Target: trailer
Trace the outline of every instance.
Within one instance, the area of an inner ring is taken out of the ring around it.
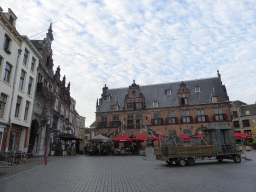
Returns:
[[[175,131],[170,132],[169,136],[163,138],[161,142],[159,147],[154,147],[154,154],[156,155],[156,159],[159,160],[166,161],[171,166],[174,162],[182,167],[188,165],[192,167],[197,159],[211,158],[215,158],[216,160],[221,161],[224,159],[230,159],[237,163],[241,163],[241,153],[237,146],[235,138],[233,135],[233,129],[223,126],[215,127],[217,126],[210,126],[206,127],[198,128],[197,132],[201,132],[202,137],[191,137],[190,142],[184,143],[181,138],[177,137]]]

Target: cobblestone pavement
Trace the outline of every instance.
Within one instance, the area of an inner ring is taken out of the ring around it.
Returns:
[[[224,160],[221,164],[214,160],[197,161],[196,165],[191,167],[168,166],[165,162],[159,161],[145,161],[139,156],[86,156],[82,155],[61,157],[49,157],[48,165],[41,164],[25,171],[8,176],[0,177],[0,192],[17,192],[21,191],[32,192],[38,191],[47,192],[52,191],[56,192],[73,191],[99,192],[140,191],[192,191],[230,191],[234,192],[239,191],[254,192],[256,189],[256,184],[255,180],[256,174],[256,152],[246,152],[247,158],[253,159],[250,161],[243,160],[239,165],[229,160]]]

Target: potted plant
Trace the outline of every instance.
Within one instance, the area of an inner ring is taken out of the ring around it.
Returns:
[[[144,156],[145,154],[145,148],[140,148],[139,151],[139,155]]]
[[[53,150],[55,151],[54,155],[57,156],[63,156],[63,148],[61,147],[57,147]]]

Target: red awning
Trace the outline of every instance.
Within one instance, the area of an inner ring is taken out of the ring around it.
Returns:
[[[135,138],[134,137],[134,141],[144,141],[148,140],[148,137],[144,135],[141,135],[139,136]]]
[[[199,134],[197,135],[192,137],[204,137],[206,135],[201,134]]]
[[[112,140],[115,142],[132,142],[133,139],[127,138],[129,137],[121,136],[115,139]]]
[[[232,135],[234,136],[238,139],[243,138],[252,138],[252,136],[250,135],[245,134],[237,132],[234,134]]]
[[[180,137],[184,140],[190,140],[190,137],[186,135],[181,134],[181,135],[176,136],[179,137]]]

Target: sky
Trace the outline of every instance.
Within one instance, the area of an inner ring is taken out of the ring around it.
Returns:
[[[127,87],[135,80],[137,84],[142,85],[182,81],[204,78],[217,77],[217,69],[220,73],[223,83],[226,87],[230,101],[239,100],[253,105],[256,101],[256,0],[172,0],[168,1],[162,0],[57,0],[1,0],[0,5],[6,13],[10,7],[18,18],[16,28],[21,35],[26,35],[31,39],[43,39],[51,22],[54,39],[52,45],[54,65],[54,71],[59,64],[61,71],[61,78],[66,74],[66,83],[71,82],[71,95],[76,101],[76,108],[79,114],[86,117],[86,127],[90,126],[95,120],[96,100],[101,97],[102,89],[106,84],[109,89]]]

